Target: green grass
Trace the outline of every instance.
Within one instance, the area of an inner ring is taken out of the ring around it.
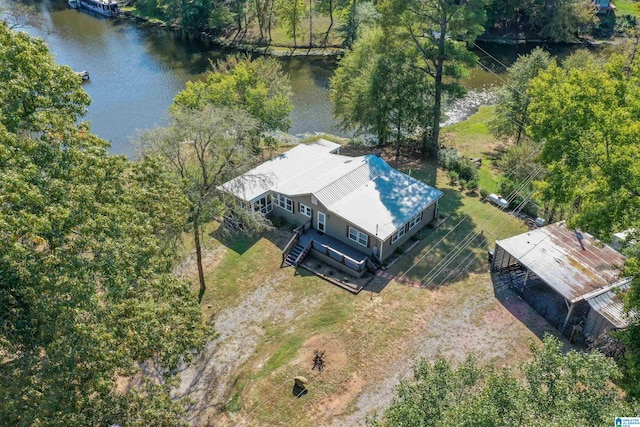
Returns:
[[[264,365],[262,371],[255,377],[257,378],[265,376],[289,363],[297,354],[305,339],[302,335],[298,333],[290,336],[282,341],[282,339],[278,340],[278,347]],[[273,336],[282,336],[282,330],[277,329],[277,334]]]
[[[636,8],[637,2],[628,0],[613,0],[616,7],[616,12],[615,10],[616,15],[620,16],[624,14],[628,14],[634,16],[640,16],[640,14]]]

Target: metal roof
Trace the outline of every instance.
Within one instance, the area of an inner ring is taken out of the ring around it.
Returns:
[[[441,191],[411,177],[393,168],[377,156],[367,156],[369,161],[368,174],[363,173],[363,169],[358,169],[347,176],[318,193],[318,199],[322,200],[320,194],[327,199],[326,191],[334,202],[327,206],[331,210],[369,234],[377,236],[381,240],[386,240],[401,226],[408,222],[411,218],[436,201],[443,195]]]
[[[382,159],[374,155],[351,157],[333,154],[337,144],[322,140],[324,142],[307,145],[302,144],[264,163],[221,187],[246,201],[253,201],[270,190],[289,196],[312,194],[329,210],[357,226],[360,230],[384,240],[391,236],[399,227],[406,223],[414,216],[441,197],[442,192],[391,167]]]
[[[619,269],[624,263],[624,256],[585,233],[567,229],[564,222],[559,222],[506,239],[497,241],[496,245],[501,247],[523,265],[533,272],[568,301],[576,302],[595,295],[593,293],[612,284],[619,280]]]
[[[624,328],[628,326],[629,320],[624,308],[624,303],[614,291],[610,290],[587,301],[590,306],[601,315],[618,328]],[[624,285],[619,288],[625,291],[628,287],[628,285]]]
[[[355,158],[332,154],[340,145],[324,140],[319,140],[312,144],[300,144],[288,151],[279,155],[236,178],[224,184],[222,188],[238,197],[247,201],[252,201],[270,190],[288,195],[307,194],[322,188],[360,166],[365,161],[363,157]]]

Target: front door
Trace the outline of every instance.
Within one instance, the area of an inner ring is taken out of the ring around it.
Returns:
[[[324,233],[325,232],[326,216],[323,212],[318,211],[317,214],[317,230]]]

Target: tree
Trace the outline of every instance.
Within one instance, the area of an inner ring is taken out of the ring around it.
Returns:
[[[448,95],[453,97],[458,96],[463,92],[462,86],[458,83],[460,78],[465,75],[466,67],[475,66],[475,56],[467,48],[467,43],[472,43],[478,35],[483,32],[484,14],[484,2],[477,0],[460,1],[456,0],[386,0],[380,3],[380,9],[384,17],[383,24],[389,35],[396,34],[405,39],[414,50],[416,61],[411,65],[434,80],[433,114],[431,123],[425,126],[431,129],[431,138],[425,139],[423,149],[436,159],[438,148],[443,96]]]
[[[49,425],[72,426],[125,424],[184,425],[185,402],[171,400],[169,387],[179,364],[204,344],[208,330],[201,322],[199,306],[192,301],[190,283],[174,278],[166,233],[184,220],[178,213],[185,201],[158,162],[131,165],[125,158],[107,154],[108,143],[92,135],[86,125],[75,123],[89,101],[73,71],[54,64],[44,44],[0,25],[1,90],[0,139],[0,313],[0,398],[3,403],[0,419],[2,425]],[[148,382],[144,387],[118,391],[117,382],[136,373],[141,362],[155,363],[162,374],[157,382]]]
[[[167,127],[153,130],[143,135],[141,142],[143,153],[161,155],[170,164],[181,181],[189,202],[188,212],[194,238],[200,290],[199,299],[201,300],[206,289],[202,259],[201,235],[203,231],[203,225],[213,219],[223,223],[226,218],[232,217],[249,231],[254,231],[268,228],[268,222],[261,213],[249,210],[236,198],[223,189],[222,185],[253,165],[255,160],[251,135],[255,132],[256,122],[246,113],[240,110],[235,110],[207,105],[200,110],[187,109],[173,110],[171,124]]]
[[[500,100],[496,108],[496,115],[490,123],[490,128],[495,135],[502,138],[514,138],[516,145],[520,143],[525,129],[528,123],[528,114],[529,98],[527,94],[528,87],[532,79],[536,77],[541,70],[546,70],[553,61],[549,53],[537,47],[527,55],[519,56],[515,63],[508,69],[508,82],[500,89]]]
[[[290,126],[289,114],[293,107],[290,98],[292,93],[290,79],[283,73],[280,63],[272,58],[260,57],[252,60],[249,56],[235,55],[216,63],[212,71],[207,73],[203,81],[187,82],[186,89],[178,94],[174,100],[173,110],[179,110],[183,108],[201,109],[206,105],[235,109],[241,109],[247,112],[257,123],[257,132],[262,135],[268,132],[279,130],[286,131]]]
[[[564,425],[581,426],[608,426],[615,417],[622,413],[636,413],[639,407],[637,403],[627,404],[619,399],[618,391],[611,381],[619,377],[619,372],[614,363],[599,353],[580,353],[573,351],[563,355],[558,339],[546,337],[541,347],[532,346],[533,360],[519,365],[516,371],[509,368],[497,368],[493,365],[479,366],[473,356],[468,358],[455,369],[448,360],[439,359],[434,363],[424,360],[418,362],[414,369],[413,379],[402,381],[397,390],[397,396],[381,419],[370,423],[374,425],[405,426],[434,426],[450,425],[474,427],[479,426],[529,425],[534,426]]]
[[[343,58],[331,81],[330,95],[334,108],[334,114],[345,129],[361,134],[375,134],[380,145],[386,145],[395,134],[396,162],[399,158],[402,142],[407,139],[414,138],[425,130],[421,125],[433,114],[428,104],[433,94],[433,82],[422,72],[410,66],[412,58],[407,57],[406,51],[398,47],[400,41],[387,37],[379,28],[370,31],[354,45],[354,49]]]
[[[593,2],[580,0],[556,0],[554,1],[534,3],[530,13],[530,22],[532,27],[536,29],[537,33],[546,40],[557,42],[575,42],[581,35],[588,34],[593,28],[598,21],[596,14],[598,7]]]
[[[635,55],[630,62],[626,56],[615,54],[604,67],[592,61],[579,68],[561,69],[553,65],[532,82],[529,93],[531,99],[529,136],[545,143],[539,160],[547,167],[547,176],[539,185],[542,198],[562,204],[570,204],[576,208],[576,214],[570,220],[570,225],[584,229],[605,241],[610,241],[614,232],[629,229],[640,229],[640,146],[637,142],[640,138],[640,68]],[[640,335],[637,331],[640,320],[636,316],[623,338],[627,344],[627,358],[626,381],[633,395],[640,395],[639,381]],[[640,302],[637,296],[640,283],[638,253],[630,253],[623,274],[634,278],[627,299],[628,308],[638,310]]]
[[[304,0],[279,0],[277,8],[278,10],[281,23],[288,37],[292,37],[294,42],[294,46],[298,46],[297,39],[298,34],[301,29],[301,24],[303,16],[304,4]]]

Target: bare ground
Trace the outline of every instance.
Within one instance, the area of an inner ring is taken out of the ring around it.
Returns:
[[[555,330],[529,306],[509,290],[495,291],[488,272],[477,271],[454,284],[436,289],[417,289],[376,276],[359,295],[355,296],[315,277],[301,277],[291,268],[280,269],[271,265],[280,258],[278,247],[288,240],[287,233],[277,232],[259,253],[248,255],[265,257],[259,273],[253,272],[240,287],[242,292],[227,305],[217,306],[212,321],[218,334],[195,360],[181,371],[181,384],[174,392],[175,397],[187,397],[192,400],[189,421],[195,426],[321,425],[348,426],[363,425],[368,417],[383,410],[392,401],[398,381],[409,376],[415,359],[443,357],[458,363],[469,353],[476,353],[481,361],[491,361],[501,364],[516,363],[529,356],[528,343],[538,341],[546,331],[555,334]],[[338,320],[334,327],[301,326],[297,320],[333,310],[334,304],[349,308],[346,317]],[[264,366],[285,343],[284,335],[301,337],[301,345],[292,350],[296,353],[275,369],[264,371]],[[210,272],[221,264],[229,250],[219,244],[205,251],[205,269]],[[294,375],[306,375],[311,383],[308,394],[297,399],[291,392],[291,380]],[[310,368],[315,349],[327,351],[327,368],[321,373]],[[194,277],[195,264],[191,256],[176,269],[176,275]],[[231,410],[228,403],[236,398],[235,407]],[[271,330],[280,331],[274,336],[269,335]]]

